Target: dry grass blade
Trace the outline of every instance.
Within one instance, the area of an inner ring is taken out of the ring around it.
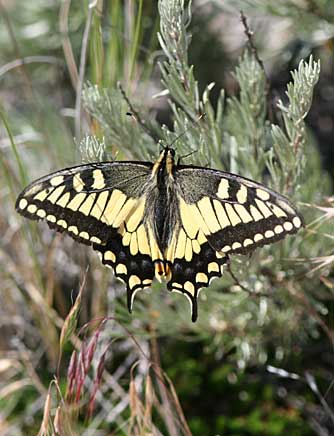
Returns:
[[[157,377],[157,381],[161,399],[162,401],[162,413],[164,417],[170,436],[177,436],[178,433],[177,426],[173,412],[173,408],[164,381],[164,375],[161,366],[159,351],[158,346],[158,342],[155,334],[157,333],[153,331],[151,341],[152,354],[153,366],[154,371]]]
[[[192,436],[192,433],[189,427],[185,417],[175,388],[173,383],[170,378],[169,378],[165,372],[163,372],[164,377],[167,381],[170,391],[175,407],[176,412],[181,424],[182,424],[182,429],[181,427],[182,433],[186,436]]]
[[[75,128],[76,138],[81,138],[81,104],[83,85],[84,80],[85,76],[85,71],[87,55],[88,44],[90,31],[93,17],[94,8],[96,7],[97,1],[91,1],[88,6],[88,12],[82,40],[80,59],[79,74],[76,90],[75,116]]]
[[[331,408],[325,399],[325,398],[320,392],[315,379],[313,375],[307,371],[305,373],[305,378],[307,383],[312,391],[315,393],[327,414],[328,416],[331,420],[334,425],[334,414]]]
[[[62,42],[63,50],[65,58],[68,68],[73,88],[77,90],[77,85],[79,78],[78,72],[73,52],[71,42],[69,36],[68,22],[68,18],[71,2],[71,0],[63,0],[61,3],[59,15],[59,29],[62,36]]]
[[[62,351],[64,346],[70,338],[76,329],[79,313],[81,306],[82,296],[86,281],[87,269],[83,281],[80,287],[79,292],[71,309],[68,315],[65,320],[61,331],[60,340],[60,350],[59,361],[61,358]]]
[[[152,425],[152,411],[154,399],[154,392],[152,382],[152,380],[149,374],[147,374],[145,388],[145,398],[144,419],[144,424],[145,428],[149,429]]]
[[[28,56],[21,59],[17,59],[6,64],[0,67],[0,77],[1,77],[8,72],[20,66],[32,63],[42,63],[54,65],[59,65],[63,64],[62,60],[59,58],[51,56]]]
[[[143,426],[144,411],[144,407],[142,402],[139,396],[137,391],[136,384],[134,376],[134,370],[139,362],[137,362],[131,367],[130,378],[129,395],[130,417],[130,421],[128,431],[129,436],[138,436],[141,434],[141,430]]]
[[[1,390],[0,388],[0,399],[4,399],[9,396],[16,392],[18,392],[27,387],[32,385],[32,382],[30,378],[22,378],[19,380],[15,381],[11,383],[7,383]]]
[[[47,394],[44,406],[43,418],[40,429],[39,428],[38,436],[49,436],[50,434],[51,413],[51,383],[50,385]]]
[[[62,410],[60,406],[58,406],[56,410],[56,411],[53,423],[55,434],[56,435],[63,436],[64,435],[63,422]]]

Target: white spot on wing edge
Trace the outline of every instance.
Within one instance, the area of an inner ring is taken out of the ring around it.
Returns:
[[[141,284],[141,279],[136,275],[131,275],[128,280],[128,282],[131,292],[133,288]]]
[[[265,237],[268,238],[270,238],[274,236],[274,232],[271,230],[267,230],[265,233]]]
[[[190,293],[190,294],[194,296],[195,294],[195,288],[194,284],[190,281],[186,281],[183,286],[186,291]]]
[[[117,266],[116,264],[115,273],[118,274],[125,274],[126,276],[127,272],[127,268],[125,264],[118,264]]]
[[[195,279],[197,283],[208,283],[208,277],[205,273],[201,272],[198,272],[196,275],[196,279]]]
[[[37,206],[33,204],[29,204],[31,205],[28,205],[27,210],[29,213],[34,214],[37,210]]]
[[[47,215],[46,218],[46,220],[52,223],[55,223],[56,221],[56,217],[53,215]]]
[[[77,227],[73,225],[68,227],[68,231],[76,235],[78,235],[79,232]]]
[[[90,239],[91,242],[95,243],[100,244],[102,243],[101,239],[95,236],[92,236]]]
[[[243,242],[243,246],[246,247],[253,244],[254,243],[252,239],[248,238],[246,238]]]
[[[257,233],[256,235],[255,233],[254,240],[255,242],[259,242],[259,241],[264,239],[263,235],[259,233]]]
[[[65,229],[67,228],[67,224],[65,220],[60,219],[60,220],[57,221],[57,224]]]
[[[274,229],[274,232],[277,234],[279,234],[283,232],[284,230],[282,226],[280,225],[276,225]]]
[[[296,228],[300,228],[302,224],[301,219],[297,216],[293,218],[293,223]]]
[[[104,254],[104,258],[106,261],[110,261],[114,263],[116,262],[116,258],[115,254],[111,250],[107,250]]]
[[[36,211],[37,216],[41,218],[45,218],[46,216],[46,211],[42,209],[38,209],[37,213]]]
[[[88,233],[86,231],[82,231],[79,233],[79,237],[80,237],[86,240],[90,240],[88,239],[90,238]]]
[[[219,266],[220,265],[216,262],[210,262],[208,265],[208,273],[214,272],[218,272],[220,271]]]
[[[291,231],[293,228],[293,224],[291,222],[287,221],[283,224],[284,229],[287,231]]]
[[[23,210],[24,209],[27,207],[28,203],[28,201],[26,199],[22,198],[19,203],[19,209]]]

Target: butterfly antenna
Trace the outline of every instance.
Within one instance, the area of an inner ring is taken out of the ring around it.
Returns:
[[[167,146],[168,148],[173,146],[175,142],[176,142],[187,133],[190,129],[192,127],[195,125],[197,125],[201,119],[205,117],[205,115],[207,114],[203,113],[195,120],[192,120],[191,125],[180,134]]]
[[[157,136],[154,133],[145,123],[145,122],[140,116],[138,112],[136,111],[128,97],[120,82],[117,83],[118,87],[124,99],[128,105],[131,112],[127,112],[126,115],[131,116],[141,127],[156,143],[158,140]]]

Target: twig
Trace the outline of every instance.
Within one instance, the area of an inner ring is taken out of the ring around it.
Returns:
[[[257,293],[252,291],[246,287],[241,284],[239,280],[233,272],[231,268],[231,263],[227,263],[227,269],[232,278],[237,286],[239,286],[242,290],[246,292],[252,297],[271,297],[266,293]]]
[[[145,121],[143,120],[138,112],[133,106],[120,82],[117,83],[118,87],[124,99],[128,105],[131,112],[131,113],[142,128],[155,142],[158,142],[160,138],[157,137],[145,123]]]
[[[306,382],[310,388],[315,394],[318,398],[323,408],[326,412],[328,416],[331,420],[334,425],[334,414],[325,398],[321,393],[319,390],[317,385],[315,379],[312,374],[307,371],[305,371],[305,378]]]
[[[59,27],[60,33],[62,37],[62,45],[65,58],[73,88],[77,89],[78,80],[79,80],[77,67],[73,53],[71,42],[69,38],[68,23],[68,18],[71,0],[63,0],[61,3],[59,15]]]
[[[244,11],[240,11],[240,15],[242,23],[244,27],[244,32],[247,38],[248,42],[248,43],[253,54],[259,65],[263,71],[268,83],[268,80],[264,66],[262,59],[259,57],[256,46],[255,45],[253,39],[253,31],[251,31],[248,25],[247,19],[243,12]]]
[[[29,57],[24,57],[10,62],[0,67],[0,77],[2,76],[11,70],[15,68],[20,67],[27,64],[34,63],[46,63],[58,65],[56,64],[62,64],[62,59],[51,56],[27,56]]]
[[[75,120],[75,130],[76,138],[80,140],[81,132],[81,104],[82,90],[85,72],[85,69],[87,52],[89,36],[92,20],[94,7],[96,6],[96,0],[88,4],[88,13],[84,31],[81,50],[79,72],[79,76],[76,89]]]
[[[272,99],[270,87],[270,83],[269,79],[265,70],[264,64],[261,58],[259,57],[258,52],[253,40],[253,31],[249,27],[247,20],[247,18],[244,14],[242,10],[240,12],[241,21],[243,25],[245,34],[247,38],[250,49],[256,60],[263,72],[265,79],[265,93],[267,97],[268,101],[268,116],[271,122],[274,119],[273,114],[272,105],[271,103]]]

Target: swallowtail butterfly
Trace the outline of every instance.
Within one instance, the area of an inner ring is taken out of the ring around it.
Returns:
[[[79,242],[90,245],[102,255],[102,263],[113,268],[115,276],[126,283],[128,308],[131,313],[134,297],[137,291],[150,286],[154,278],[166,281],[168,290],[184,294],[190,301],[193,321],[197,320],[197,299],[200,288],[208,287],[212,278],[221,276],[230,255],[236,253],[247,254],[256,248],[282,239],[288,234],[296,233],[303,224],[302,217],[288,199],[260,184],[237,175],[213,169],[177,164],[174,159],[175,150],[165,146],[155,163],[126,161],[93,163],[64,169],[40,178],[28,186],[19,196],[15,206],[19,213],[30,219],[46,221],[50,227],[66,233]]]

